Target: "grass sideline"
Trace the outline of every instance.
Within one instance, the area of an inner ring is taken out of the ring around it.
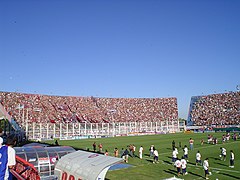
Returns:
[[[199,150],[202,156],[202,161],[207,157],[209,158],[210,170],[212,174],[209,179],[229,180],[234,179],[240,179],[240,140],[234,141],[232,139],[224,144],[221,143],[221,138],[224,132],[218,133],[196,133],[186,134],[182,133],[158,135],[136,136],[106,138],[102,138],[78,140],[64,140],[59,141],[59,145],[66,145],[71,146],[77,149],[89,149],[91,152],[93,142],[99,143],[103,143],[103,150],[108,150],[109,154],[113,156],[114,147],[116,147],[120,150],[130,144],[134,144],[136,147],[136,154],[138,155],[139,147],[142,145],[144,149],[143,157],[142,161],[138,158],[129,158],[128,164],[134,165],[132,167],[124,169],[109,171],[106,176],[106,180],[116,180],[120,179],[127,180],[144,180],[142,179],[152,180],[163,179],[177,176],[176,168],[172,164],[171,160],[172,152],[171,142],[175,140],[177,148],[180,141],[182,147],[185,145],[190,146],[188,142],[190,138],[194,139],[194,150],[189,152],[189,161],[187,167],[188,175],[180,175],[179,178],[189,180],[200,179],[204,179],[204,171],[202,166],[195,166],[195,156],[197,151]],[[153,144],[159,153],[159,164],[152,164],[152,158],[149,157],[149,147]],[[207,144],[207,134],[212,134],[213,136],[218,138],[218,145]],[[220,147],[225,147],[227,150],[227,157],[226,161],[221,161],[219,157],[220,151]],[[235,168],[229,168],[230,150],[233,150],[235,155]],[[180,158],[183,154],[182,148],[178,148]],[[201,146],[200,139],[204,139],[205,143]],[[54,143],[54,141],[49,141],[46,143]]]

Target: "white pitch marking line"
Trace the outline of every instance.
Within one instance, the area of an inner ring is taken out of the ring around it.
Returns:
[[[210,167],[210,169],[218,170],[223,171],[233,172],[236,173],[240,173],[240,171],[231,170],[227,169],[223,169],[219,168]],[[195,166],[195,165],[188,164],[188,166],[196,167]]]

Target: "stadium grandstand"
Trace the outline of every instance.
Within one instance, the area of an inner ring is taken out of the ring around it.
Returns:
[[[174,132],[179,131],[179,127],[177,101],[176,97],[170,98],[110,98],[88,97],[62,96],[58,96],[35,94],[31,94],[12,92],[0,92],[0,101],[3,108],[11,117],[11,123],[22,128],[30,139],[46,139],[58,137],[58,138],[79,137],[94,135],[118,135],[141,132]]]
[[[218,127],[239,126],[240,122],[240,93],[239,91],[237,92],[231,92],[219,94],[214,94],[203,96],[193,96],[191,99],[188,119],[187,121],[187,125],[190,126],[201,126]]]

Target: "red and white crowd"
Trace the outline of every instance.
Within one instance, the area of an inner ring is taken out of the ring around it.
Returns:
[[[157,122],[167,120],[169,121],[178,119],[178,115],[177,98],[110,98],[88,97],[62,96],[58,96],[34,94],[30,94],[11,92],[0,92],[0,102],[9,114],[20,124],[27,120],[29,122],[40,122],[44,123],[51,122],[53,123],[58,122],[76,122],[99,123],[122,122]]]
[[[230,93],[219,94],[215,94],[204,96],[203,96],[197,101],[195,103],[190,113],[191,117],[191,121],[194,122],[194,125],[200,125],[198,126],[205,125],[215,125],[219,126],[224,125],[239,125],[240,123],[240,92],[228,92]]]

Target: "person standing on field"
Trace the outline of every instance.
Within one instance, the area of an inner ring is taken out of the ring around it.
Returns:
[[[184,152],[184,158],[187,162],[188,160],[188,150],[187,145],[185,145],[183,150]]]
[[[181,163],[182,169],[182,173],[183,175],[187,175],[188,174],[187,171],[187,161],[186,161],[184,156],[182,156]]]
[[[155,148],[154,153],[154,158],[153,163],[160,163],[158,161],[158,157],[159,155],[157,150]]]
[[[226,160],[226,149],[222,147],[220,147],[221,152],[220,156],[221,160],[227,161]]]
[[[208,179],[210,178],[208,178],[209,174],[209,165],[208,158],[206,158],[203,163],[203,167],[205,172],[205,178]]]
[[[174,165],[177,169],[177,176],[179,176],[181,172],[181,165],[182,167],[181,161],[177,158],[174,164]]]
[[[139,151],[139,158],[142,159],[143,155],[143,148],[144,147],[140,146]]]
[[[174,164],[177,159],[178,152],[177,148],[175,148],[172,153],[172,161]]]
[[[189,141],[190,149],[191,150],[193,150],[194,146],[193,147],[194,141],[191,137]]]
[[[228,167],[234,168],[234,154],[232,149],[230,152],[230,166]]]
[[[196,154],[196,167],[199,163],[202,164],[200,151],[199,150]]]

